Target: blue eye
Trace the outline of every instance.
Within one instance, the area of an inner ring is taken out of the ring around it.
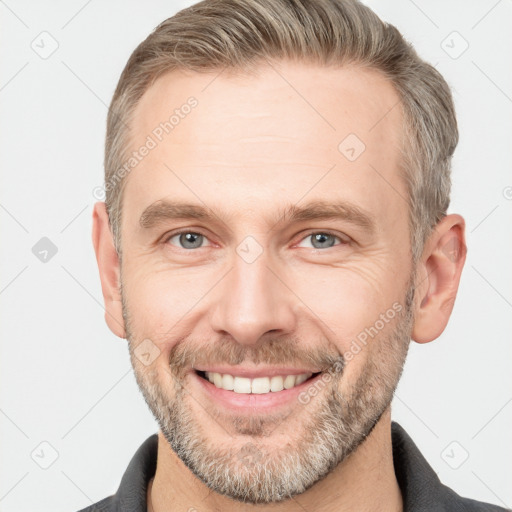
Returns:
[[[168,241],[173,244],[185,249],[193,249],[200,248],[207,239],[202,235],[198,233],[192,232],[183,232],[174,235],[169,238]],[[177,242],[173,242],[174,239]]]
[[[323,232],[318,232],[310,235],[304,238],[299,245],[303,247],[311,247],[317,249],[321,249],[333,247],[337,242],[341,242],[341,239],[338,237],[329,233]],[[301,245],[306,242],[309,241],[311,245]]]

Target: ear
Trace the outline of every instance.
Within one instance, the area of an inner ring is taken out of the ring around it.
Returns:
[[[126,338],[126,334],[124,322],[122,314],[122,307],[120,289],[120,267],[118,254],[115,249],[105,202],[98,202],[94,204],[93,217],[93,221],[92,238],[100,275],[101,284],[105,307],[105,319],[108,326],[115,335],[121,338]]]
[[[415,320],[411,338],[418,343],[429,342],[439,337],[444,330],[452,312],[466,256],[465,231],[465,223],[463,218],[455,213],[446,216],[438,223],[426,244],[417,269],[415,312]]]

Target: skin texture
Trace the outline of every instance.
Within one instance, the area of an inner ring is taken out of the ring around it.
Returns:
[[[452,310],[465,258],[464,221],[458,214],[445,216],[433,231],[415,268],[412,264],[406,188],[399,175],[402,117],[392,85],[375,71],[358,68],[323,68],[308,64],[283,62],[260,66],[252,76],[224,72],[198,73],[175,71],[158,79],[141,99],[133,118],[132,150],[139,148],[155,128],[193,95],[198,103],[127,176],[123,198],[122,265],[115,251],[104,203],[96,203],[93,216],[93,240],[101,277],[107,323],[115,335],[128,339],[137,382],[160,425],[157,471],[149,491],[150,509],[196,510],[297,510],[301,504],[306,510],[402,510],[402,499],[392,466],[390,401],[403,366],[410,338],[421,343],[432,341],[443,332]],[[343,369],[306,405],[296,401],[274,414],[234,413],[211,402],[191,368],[199,364],[219,363],[251,369],[271,365],[327,370],[336,360],[343,362]],[[290,206],[303,207],[323,201],[330,205],[342,202],[363,211],[373,224],[370,230],[348,218],[289,219],[285,214]],[[204,207],[213,217],[167,219],[144,229],[139,219],[145,210],[163,200]],[[337,147],[350,134],[356,134],[366,148],[354,162],[347,159]],[[395,309],[401,310],[356,351],[352,348],[359,334]],[[175,232],[183,230],[204,235],[203,247],[183,249]],[[147,339],[158,356],[147,366],[137,356],[136,348]],[[331,232],[332,247],[313,248],[311,234]],[[253,456],[249,465],[239,456],[249,452]],[[279,478],[285,468],[291,469],[290,478]],[[283,480],[279,489],[270,485]]]

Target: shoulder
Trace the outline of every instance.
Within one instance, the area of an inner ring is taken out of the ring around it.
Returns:
[[[158,437],[156,433],[147,438],[144,442],[138,449],[132,458],[122,478],[118,489],[116,493],[93,504],[77,512],[146,512],[147,508],[146,497],[148,483],[154,475],[156,470],[158,443]]]
[[[466,498],[460,496],[450,489],[449,490],[454,495],[446,502],[449,506],[448,510],[452,511],[471,512],[510,512],[510,509],[506,509],[499,506]]]
[[[478,501],[468,498],[462,497],[439,480],[438,476],[404,429],[397,422],[392,422],[392,435],[393,459],[396,477],[400,487],[404,503],[404,511],[409,512],[423,511],[450,512],[505,512],[509,510],[498,506]]]

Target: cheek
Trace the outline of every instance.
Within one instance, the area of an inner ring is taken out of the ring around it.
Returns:
[[[178,270],[169,268],[153,269],[149,272],[145,272],[142,266],[138,267],[134,266],[133,273],[126,272],[126,276],[123,282],[123,287],[125,298],[130,314],[132,333],[139,338],[150,338],[167,350],[169,347],[163,346],[171,337],[175,339],[182,334],[183,329],[197,313],[200,307],[201,301],[214,286],[216,275],[195,269]]]
[[[359,269],[339,268],[327,268],[309,269],[308,272],[294,278],[295,288],[296,293],[317,319],[323,323],[329,337],[336,337],[338,348],[344,351],[352,339],[357,337],[359,333],[379,320],[379,315],[386,312],[399,297],[400,283],[394,283],[386,280],[386,273],[378,273],[375,268]]]
[[[367,367],[371,360],[379,359],[379,350],[387,350],[384,346],[396,327],[399,314],[403,309],[402,283],[399,277],[387,265],[369,264],[359,264],[350,268],[319,268],[304,274],[308,276],[307,280],[295,278],[298,288],[297,294],[310,309],[314,316],[310,315],[313,324],[324,331],[325,336],[332,340],[334,347],[345,357],[346,365],[340,389],[346,393],[365,371],[377,371],[374,367]]]

